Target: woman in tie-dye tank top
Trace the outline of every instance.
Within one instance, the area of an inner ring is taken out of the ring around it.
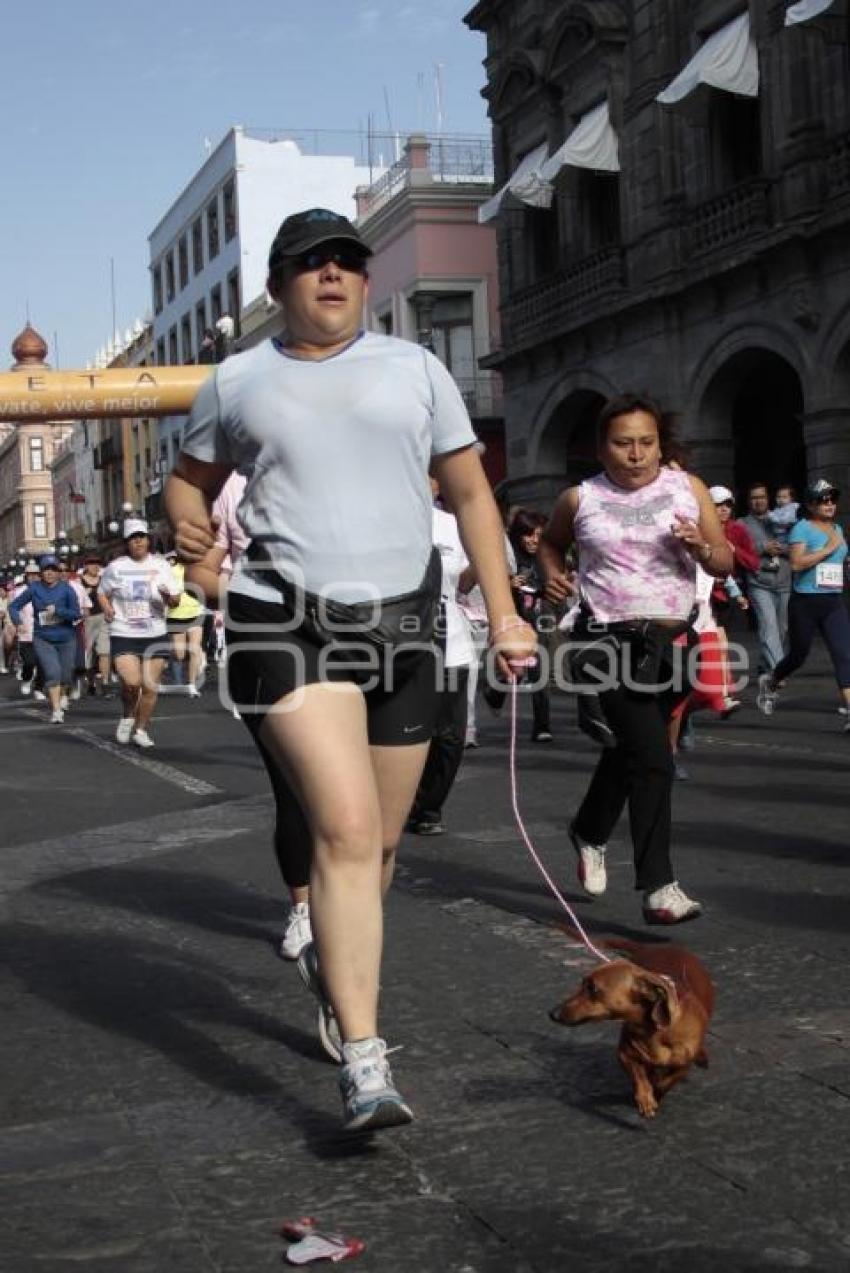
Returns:
[[[604,678],[597,700],[609,735],[589,788],[568,833],[578,860],[578,879],[592,897],[606,891],[605,848],[624,807],[628,803],[637,887],[643,893],[643,914],[648,923],[677,923],[700,915],[701,905],[687,896],[674,877],[670,859],[672,764],[666,725],[674,699],[669,663],[673,637],[687,629],[695,598],[696,561],[711,574],[722,578],[731,570],[731,554],[706,487],[698,478],[663,465],[664,449],[670,439],[669,428],[658,406],[648,397],[632,394],[612,399],[601,412],[597,430],[598,457],[604,471],[561,494],[539,548],[539,559],[547,579],[547,596],[555,602],[577,593],[580,606],[573,637]],[[564,570],[564,554],[574,544],[578,552],[578,573],[571,579]]]

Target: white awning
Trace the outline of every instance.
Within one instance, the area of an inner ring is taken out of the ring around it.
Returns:
[[[750,32],[749,13],[745,12],[712,34],[674,80],[657,96],[657,100],[665,105],[680,101],[702,83],[743,96],[754,97],[758,95],[759,75],[757,48]]]
[[[567,139],[555,153],[541,168],[541,177],[548,182],[553,181],[560,169],[566,165],[583,168],[613,172],[619,172],[618,140],[611,124],[608,104],[606,100],[582,117]]]
[[[808,20],[824,12],[832,6],[833,0],[798,0],[798,2],[790,5],[786,12],[784,25],[788,26]]]
[[[525,155],[508,181],[491,199],[478,208],[478,221],[482,224],[495,218],[499,212],[502,201],[508,192],[523,202],[536,207],[547,208],[551,206],[552,190],[548,182],[541,180],[540,170],[547,156],[548,146],[545,142]]]

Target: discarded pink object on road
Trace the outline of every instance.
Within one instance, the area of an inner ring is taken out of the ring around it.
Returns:
[[[336,1262],[358,1255],[365,1249],[365,1242],[356,1238],[347,1238],[342,1235],[320,1231],[316,1228],[317,1222],[313,1217],[305,1216],[296,1221],[284,1222],[281,1229],[282,1235],[293,1243],[286,1252],[286,1261],[294,1265],[301,1265],[320,1260],[328,1260]]]

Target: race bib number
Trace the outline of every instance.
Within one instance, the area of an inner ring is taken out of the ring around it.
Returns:
[[[38,620],[41,627],[57,625],[60,622],[56,615],[54,606],[51,605],[46,607],[38,612]]]
[[[834,563],[822,562],[816,565],[816,587],[821,588],[839,590],[843,588],[843,568],[842,563]]]
[[[131,627],[143,629],[148,625],[152,616],[151,600],[149,586],[145,580],[133,580],[131,584],[130,595],[125,602],[125,617],[127,622]]]

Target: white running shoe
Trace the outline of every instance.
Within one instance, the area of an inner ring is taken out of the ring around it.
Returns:
[[[700,903],[688,897],[681,888],[676,880],[653,891],[644,893],[643,910],[645,921],[650,924],[674,924],[697,918],[703,911]]]
[[[190,684],[187,688],[187,696],[194,698],[201,698],[201,691],[196,684]]]
[[[64,712],[61,708],[53,711],[51,715],[51,723],[58,724],[64,722]]]
[[[70,699],[73,701],[79,701],[81,697],[81,688],[80,681],[76,680],[70,694]]]
[[[67,695],[63,694],[60,698],[60,707],[62,711],[68,710],[69,706],[69,699]]]
[[[46,701],[46,696],[44,692],[38,689],[33,689],[33,698],[37,701],[43,702]]]
[[[773,684],[772,673],[766,672],[758,676],[758,689],[756,701],[757,707],[764,715],[768,716],[773,714],[778,696]]]
[[[128,744],[132,736],[135,724],[134,718],[121,718],[116,728],[115,737],[117,742],[123,744]]]
[[[289,911],[279,947],[279,952],[282,957],[288,960],[296,960],[306,945],[312,942],[312,935],[309,912],[309,903],[301,902],[292,905]]]
[[[605,857],[606,845],[590,845],[579,838],[571,825],[569,835],[578,858],[577,875],[580,883],[586,893],[591,896],[599,896],[605,893],[607,886],[607,875]]]
[[[146,730],[137,728],[132,736],[132,742],[137,746],[144,749],[153,747],[155,743]]]
[[[413,1113],[394,1086],[389,1065],[386,1059],[387,1048],[384,1040],[376,1037],[342,1044],[342,1066],[339,1083],[344,1106],[344,1130],[354,1132],[370,1131],[407,1124],[413,1121]]]
[[[20,688],[21,695],[27,697],[31,695],[33,691],[33,688],[31,680],[29,681],[22,681]]]

